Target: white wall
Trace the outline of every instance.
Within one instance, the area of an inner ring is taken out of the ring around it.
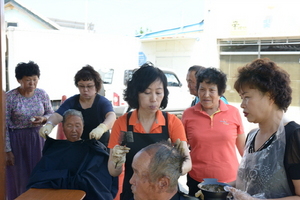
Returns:
[[[153,40],[141,41],[141,50],[146,56],[148,61],[152,62],[158,67],[174,69],[184,86],[186,86],[186,76],[188,68],[194,65],[203,65],[203,61],[202,57],[206,57],[200,52],[202,51],[200,43],[198,38],[189,38],[185,39],[181,39],[167,40],[162,39],[158,40]]]
[[[5,21],[8,22],[17,22],[19,28],[36,29],[52,29],[48,26],[47,26],[43,23],[42,23],[28,14],[28,13],[23,10],[17,8],[11,9],[10,8],[12,7],[6,7],[5,10]]]
[[[51,99],[61,99],[62,95],[70,96],[79,93],[74,84],[74,77],[77,71],[87,64],[91,65],[95,70],[111,68],[116,69],[128,68],[130,69],[138,66],[138,53],[140,46],[139,40],[133,37],[108,35],[104,35],[92,33],[74,32],[65,32],[53,30],[47,31],[11,29],[7,31],[9,54],[8,61],[9,69],[10,89],[17,87],[18,84],[14,77],[14,69],[18,62],[27,62],[31,60],[35,62],[39,65],[41,71],[41,75],[38,87],[46,90]]]

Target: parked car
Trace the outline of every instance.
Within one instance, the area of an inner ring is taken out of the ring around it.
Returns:
[[[118,117],[124,114],[128,111],[128,104],[124,101],[123,97],[123,93],[127,82],[132,76],[134,69],[119,70],[110,69],[105,71],[100,71],[103,80],[105,92],[105,97],[111,101],[115,112]],[[189,92],[187,87],[183,87],[183,85],[174,71],[170,69],[166,69],[160,68],[165,74],[167,78],[169,94],[168,103],[167,107],[163,110],[177,115],[182,114],[184,110],[190,106],[192,99],[193,101],[193,96]]]

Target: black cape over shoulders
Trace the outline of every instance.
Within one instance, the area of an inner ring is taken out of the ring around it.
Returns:
[[[43,148],[43,156],[32,172],[26,189],[33,188],[44,188],[67,189],[79,189],[86,192],[85,200],[113,200],[118,191],[118,177],[113,177],[109,174],[107,166],[109,156],[104,145],[100,142],[94,139],[92,140],[83,140],[72,142],[65,140],[55,140],[48,137]]]

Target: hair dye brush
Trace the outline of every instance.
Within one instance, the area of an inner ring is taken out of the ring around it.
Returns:
[[[134,141],[133,135],[132,131],[121,131],[119,139],[119,143],[121,146],[125,146],[129,143],[135,142]],[[115,168],[117,167],[118,163],[118,161],[115,166]]]
[[[123,146],[125,146],[128,144],[126,143],[130,143],[134,142],[133,133],[132,131],[121,131],[120,137],[119,140],[119,144]]]

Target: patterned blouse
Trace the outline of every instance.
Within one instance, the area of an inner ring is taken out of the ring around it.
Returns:
[[[36,127],[36,125],[32,124],[30,118],[34,116],[43,116],[47,118],[54,112],[50,102],[50,99],[48,95],[44,90],[36,88],[33,97],[25,97],[20,94],[17,88],[6,93],[6,152],[11,151],[11,148],[9,134],[9,129],[22,129]]]

